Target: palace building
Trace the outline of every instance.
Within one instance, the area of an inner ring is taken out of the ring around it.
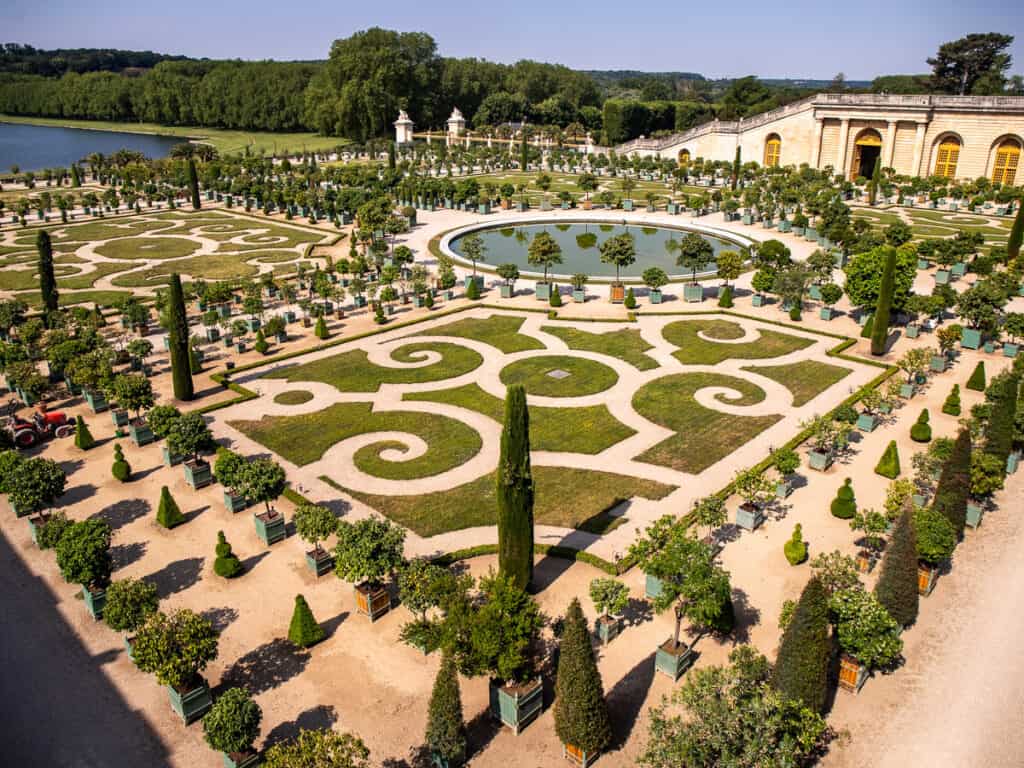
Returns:
[[[1024,97],[979,96],[905,95],[823,93],[763,114],[733,122],[715,120],[675,135],[654,139],[640,138],[614,148],[618,155],[674,157],[682,163],[691,158],[731,162],[739,145],[743,162],[755,161],[765,166],[806,164],[819,169],[829,166],[851,179],[870,176],[877,158],[900,174],[911,176],[942,176],[953,179],[972,179],[983,176],[997,183],[1024,184],[1021,156],[1024,146]]]

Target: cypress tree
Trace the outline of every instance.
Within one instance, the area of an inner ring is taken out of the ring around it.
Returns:
[[[961,415],[960,389],[958,384],[955,384],[949,395],[947,397],[942,407],[942,411],[944,414],[957,416]]]
[[[575,746],[589,756],[595,756],[610,744],[612,735],[609,715],[601,678],[597,667],[587,623],[578,599],[574,598],[568,608],[564,621],[557,672],[554,716],[556,733],[563,744]]]
[[[966,384],[966,388],[975,391],[984,391],[986,387],[986,376],[985,372],[984,361],[979,361],[973,371]]]
[[[887,251],[887,256],[880,287],[876,309],[873,315],[873,324],[871,334],[871,353],[876,356],[884,354],[886,350],[886,344],[890,322],[890,317],[895,281],[895,271],[897,251],[894,247],[888,246]]]
[[[395,146],[394,142],[389,142],[388,147],[388,169],[394,170],[396,166],[396,155]]]
[[[737,145],[735,153],[732,171],[731,187],[732,191],[736,191],[741,168],[741,147]]]
[[[189,337],[185,301],[180,276],[174,272],[170,277],[167,313],[170,354],[172,371],[173,394],[176,399],[185,401],[193,399],[194,395],[189,344]]]
[[[428,707],[428,719],[425,736],[425,742],[433,755],[442,759],[452,766],[460,765],[464,762],[467,746],[466,730],[464,723],[458,673],[454,659],[448,653],[444,655],[434,683]]]
[[[171,495],[167,486],[162,486],[157,515],[157,522],[165,528],[170,529],[185,522],[185,519],[174,499]]]
[[[52,243],[48,231],[40,230],[37,235],[36,244],[38,255],[38,263],[37,268],[39,276],[42,302],[44,314],[58,310],[58,294],[53,264]]]
[[[917,552],[916,536],[910,510],[904,510],[897,520],[882,561],[880,575],[875,590],[877,598],[895,620],[905,627],[916,622],[919,603]]]
[[[875,468],[875,473],[893,480],[900,475],[900,464],[897,446],[895,440],[891,440]]]
[[[932,507],[945,516],[957,531],[958,535],[962,535],[966,520],[966,507],[970,486],[971,450],[971,437],[968,429],[961,429],[955,441],[951,454],[943,464]]]
[[[824,711],[827,698],[829,665],[831,650],[828,596],[819,579],[815,575],[806,585],[797,604],[792,617],[783,634],[772,676],[772,685],[787,698],[798,702],[817,713]]]
[[[214,564],[214,572],[219,576],[226,578],[233,578],[241,574],[243,567],[237,556],[233,553],[231,545],[227,540],[223,531],[219,531],[217,535],[218,540],[215,549],[216,558]]]
[[[192,206],[194,210],[201,210],[201,202],[198,179],[194,159],[189,157],[187,163],[187,172]]]
[[[527,172],[529,155],[529,148],[526,134],[524,129],[522,136],[520,163],[522,173],[523,172]]]
[[[526,589],[533,577],[533,512],[534,490],[530,459],[529,419],[525,389],[521,384],[508,388],[505,405],[505,417],[500,446],[500,456],[496,478],[496,489],[498,528],[499,571],[502,576],[510,577],[518,588]]]
[[[322,641],[325,636],[325,631],[316,621],[303,595],[299,594],[295,599],[295,604],[289,628],[288,639],[299,648],[306,648]]]
[[[77,164],[71,164],[71,183],[72,187],[78,187],[81,185],[81,181],[80,172]]]
[[[1018,261],[1022,242],[1024,242],[1024,197],[1018,203],[1018,208],[1008,241],[1007,248],[1008,260],[1008,264]]]
[[[1011,372],[1006,372],[993,379],[986,396],[991,405],[989,418],[985,431],[985,452],[998,458],[1004,468],[1012,448],[1016,419],[1019,382],[1017,375]]]
[[[76,418],[75,437],[75,446],[82,450],[90,450],[95,444],[95,440],[82,416],[78,415]]]
[[[881,158],[880,156],[876,158],[869,186],[869,204],[873,206],[876,202],[881,180]]]

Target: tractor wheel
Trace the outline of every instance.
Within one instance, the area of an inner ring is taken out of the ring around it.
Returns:
[[[75,431],[75,427],[70,424],[63,424],[55,428],[55,436],[58,438],[63,438],[71,436]]]
[[[28,448],[34,446],[38,441],[38,436],[32,429],[23,429],[15,433],[14,441],[17,446],[23,448]]]

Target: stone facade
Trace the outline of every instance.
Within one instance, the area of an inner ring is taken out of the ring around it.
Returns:
[[[617,154],[679,158],[685,151],[689,157],[731,162],[739,145],[743,161],[763,164],[770,155],[766,150],[769,141],[779,140],[778,159],[779,165],[809,165],[816,168],[830,167],[850,178],[869,174],[877,156],[884,167],[893,167],[897,173],[910,176],[929,176],[941,169],[944,175],[960,179],[981,177],[1016,184],[1024,183],[1024,169],[1020,161],[1024,140],[1024,97],[995,97],[855,94],[820,94],[763,114],[735,122],[712,121],[680,134],[658,139],[638,139],[614,148]]]

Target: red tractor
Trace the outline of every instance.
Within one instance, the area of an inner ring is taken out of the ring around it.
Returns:
[[[75,427],[74,423],[69,421],[66,415],[62,412],[36,411],[30,420],[23,419],[16,414],[7,417],[4,427],[15,444],[20,448],[29,448],[44,440],[55,437],[60,438],[68,437],[74,433]]]

